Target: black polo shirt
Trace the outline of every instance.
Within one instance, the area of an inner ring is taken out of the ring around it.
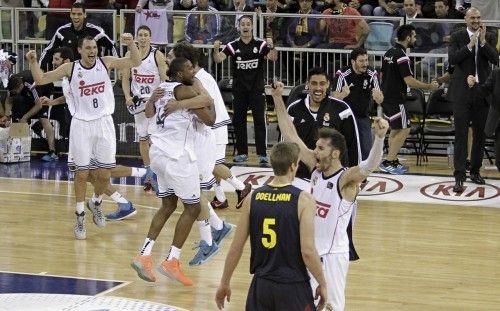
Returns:
[[[395,46],[388,50],[383,56],[381,75],[382,81],[381,85],[384,98],[384,103],[395,104],[404,104],[406,100],[407,89],[407,85],[404,80],[405,77],[414,75],[411,69],[411,63],[410,59],[405,52],[405,48],[401,45],[396,43]]]

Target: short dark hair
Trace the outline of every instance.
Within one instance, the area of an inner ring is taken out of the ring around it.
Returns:
[[[169,68],[167,72],[168,77],[172,80],[175,79],[176,75],[181,71],[183,70],[184,66],[185,63],[189,61],[187,58],[181,57],[176,57],[170,64]]]
[[[324,75],[329,82],[330,78],[328,74],[324,68],[322,67],[314,67],[310,69],[308,73],[308,81],[310,80],[312,76],[317,75]]]
[[[449,1],[447,0],[435,0],[435,2],[444,2],[442,3],[446,6],[449,6]]]
[[[66,46],[61,47],[57,48],[56,48],[53,53],[54,54],[59,53],[61,57],[63,60],[68,59],[69,61],[73,61],[74,59],[74,55],[72,49]]]
[[[320,128],[318,132],[318,139],[325,139],[329,140],[330,144],[333,148],[334,150],[338,150],[340,153],[339,157],[342,159],[344,154],[345,153],[347,148],[346,145],[346,141],[344,136],[340,132],[335,129],[331,128]]]
[[[194,66],[198,65],[199,53],[197,49],[195,48],[190,44],[186,42],[178,42],[173,48],[173,52],[176,58],[180,57],[185,58],[190,61],[193,65]]]
[[[353,49],[350,55],[350,59],[355,61],[359,56],[363,55],[367,55],[368,53],[366,49],[362,47],[358,47],[358,48]]]
[[[77,9],[81,8],[83,11],[83,13],[86,13],[86,10],[84,5],[82,4],[84,3],[78,2],[76,3],[74,3],[71,8],[71,12],[73,9]]]
[[[300,148],[296,143],[292,142],[279,142],[273,146],[270,152],[270,160],[273,171],[276,176],[282,176],[286,175],[289,169],[293,163],[297,163],[299,158]]]
[[[79,39],[78,44],[78,48],[81,48],[83,46],[83,42],[86,40],[91,40],[96,41],[94,37],[88,35],[84,37]]]
[[[9,78],[7,88],[8,91],[11,92],[15,89],[19,87],[20,84],[21,86],[24,82],[21,76],[16,74],[14,75],[13,75]]]
[[[414,26],[410,24],[404,24],[399,27],[397,31],[397,40],[399,41],[403,41],[408,37],[410,37],[412,32],[416,30]]]
[[[148,31],[150,36],[151,36],[152,33],[150,28],[146,25],[140,25],[137,30],[136,35],[137,35],[140,30],[144,30]]]
[[[245,18],[250,20],[252,23],[253,25],[253,19],[251,15],[243,15],[239,17],[238,20],[238,25],[240,24],[241,20]]]

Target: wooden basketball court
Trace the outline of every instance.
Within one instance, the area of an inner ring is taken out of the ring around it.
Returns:
[[[355,229],[355,241],[361,260],[351,264],[347,286],[346,310],[498,310],[500,305],[500,273],[498,267],[500,260],[500,209],[455,205],[387,202],[363,200],[359,205]],[[194,287],[184,287],[157,274],[157,283],[147,283],[138,278],[129,265],[132,257],[136,255],[143,242],[159,202],[155,197],[145,195],[140,186],[118,186],[123,195],[134,203],[139,212],[134,218],[118,222],[108,222],[106,228],[98,229],[87,215],[87,241],[76,241],[73,236],[74,214],[74,201],[72,184],[64,181],[0,178],[2,205],[0,209],[0,270],[27,273],[57,275],[127,281],[123,286],[107,291],[103,295],[125,297],[158,302],[190,310],[215,310],[214,295],[221,276],[224,262],[232,237],[224,241],[218,254],[202,266],[191,268],[186,264],[195,254],[194,246],[199,236],[196,225],[184,247],[181,259],[185,273],[194,279]],[[248,246],[232,281],[233,296],[225,310],[243,310],[247,291],[251,278],[249,274],[249,251]],[[153,250],[154,263],[159,264],[167,254],[178,214],[168,221]],[[239,212],[232,207],[218,213],[229,222],[235,224],[239,216]],[[426,167],[412,167],[412,172],[444,173],[431,165]],[[116,207],[107,200],[103,206],[107,213]],[[499,173],[485,172],[484,176],[499,178]],[[236,196],[228,194],[233,207]],[[491,179],[490,183],[500,186],[500,181]]]

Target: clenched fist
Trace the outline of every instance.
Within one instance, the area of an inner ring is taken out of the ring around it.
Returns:
[[[128,33],[123,33],[121,36],[121,42],[124,44],[129,45],[134,43],[134,38],[132,34]]]
[[[26,58],[29,63],[32,63],[37,61],[37,54],[35,50],[31,50],[26,53]]]

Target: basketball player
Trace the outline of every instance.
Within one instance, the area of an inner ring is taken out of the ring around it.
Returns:
[[[321,310],[327,298],[326,283],[321,267],[320,259],[314,245],[314,218],[315,206],[313,198],[310,194],[291,185],[298,167],[300,149],[296,143],[280,142],[271,148],[270,159],[275,177],[270,183],[255,190],[250,199],[244,199],[242,214],[231,247],[226,258],[223,275],[215,297],[218,308],[223,309],[225,297],[229,302],[231,297],[230,281],[233,273],[241,257],[246,241],[249,236],[251,248],[250,271],[254,276],[247,296],[246,310],[315,310],[313,294],[309,282],[308,269],[319,282],[315,295],[321,298],[317,309]]]
[[[228,133],[227,126],[231,121],[228,114],[217,83],[213,77],[200,66],[196,64],[195,68],[196,76],[213,99],[216,112],[216,120],[212,128],[215,133],[216,145],[216,163],[213,174],[216,179],[214,186],[216,195],[211,203],[211,208],[228,208],[228,203],[225,194],[220,184],[221,179],[227,181],[230,185],[234,187],[237,195],[237,200],[236,209],[240,208],[244,198],[249,194],[252,188],[251,184],[245,184],[233,176],[229,168],[225,164],[226,146],[228,142]],[[184,57],[194,62],[198,63],[198,53],[194,47],[186,42],[176,44],[167,55],[167,65],[174,57]]]
[[[142,25],[138,27],[137,34],[138,45],[142,61],[140,65],[129,70],[122,71],[122,86],[128,110],[133,114],[135,122],[135,126],[139,139],[139,150],[145,168],[149,169],[150,162],[149,155],[149,140],[148,129],[151,119],[146,118],[144,111],[145,103],[150,96],[153,90],[157,88],[159,84],[167,79],[166,73],[167,69],[164,54],[151,46],[151,31],[148,26]],[[145,180],[144,189],[145,193],[153,193],[153,189],[151,183],[151,176]],[[133,79],[130,80],[131,74]],[[126,55],[130,55],[128,51]]]
[[[157,238],[165,223],[177,207],[178,197],[183,202],[184,210],[177,223],[171,248],[167,257],[158,268],[159,272],[189,287],[194,283],[180,269],[179,260],[182,248],[200,211],[200,190],[199,171],[196,161],[193,119],[195,114],[187,109],[180,109],[167,114],[166,109],[173,103],[169,100],[181,101],[188,99],[196,100],[200,104],[199,108],[208,107],[214,103],[207,94],[198,94],[192,85],[194,77],[194,69],[192,63],[184,58],[176,58],[170,63],[168,75],[171,80],[160,84],[159,89],[155,90],[147,102],[145,110],[146,118],[154,117],[156,122],[150,126],[149,132],[152,143],[150,150],[151,166],[158,179],[158,195],[162,200],[162,205],[155,215],[151,223],[148,234],[139,255],[134,258],[131,265],[142,279],[153,282],[157,279],[151,270],[152,266],[151,251]],[[205,118],[204,111],[198,110],[195,115],[205,122],[214,124],[215,115],[209,120]]]
[[[285,141],[291,141],[296,143],[300,146],[301,161],[311,170],[311,191],[316,202],[315,233],[315,244],[322,261],[327,283],[329,303],[335,310],[344,310],[345,302],[345,287],[349,262],[349,238],[347,230],[354,206],[357,204],[356,199],[360,185],[373,170],[377,169],[382,159],[384,140],[389,125],[386,121],[378,117],[374,120],[375,139],[368,157],[357,166],[346,168],[342,166],[341,161],[343,155],[346,151],[346,144],[344,136],[334,129],[324,128],[319,130],[315,150],[309,150],[298,136],[294,126],[288,115],[282,97],[284,83],[276,82],[272,94],[280,128]],[[317,283],[313,280],[311,281],[313,287]]]
[[[101,211],[102,194],[109,183],[110,169],[115,166],[116,136],[112,116],[115,104],[111,81],[108,74],[109,68],[124,69],[139,65],[141,61],[139,52],[134,42],[132,34],[124,33],[121,38],[128,47],[130,55],[123,58],[118,58],[113,56],[99,57],[97,53],[97,45],[95,39],[91,37],[82,38],[78,43],[78,50],[82,59],[73,62],[64,64],[52,71],[44,73],[38,65],[36,51],[32,50],[26,54],[35,82],[41,85],[67,78],[74,102],[68,107],[73,116],[70,133],[68,163],[77,167],[74,180],[76,203],[76,223],[74,232],[77,239],[86,239],[86,234],[84,205],[87,180],[89,176],[89,170],[96,170],[95,196],[87,202],[87,207],[92,211],[94,223],[100,228],[105,227],[105,219]]]

